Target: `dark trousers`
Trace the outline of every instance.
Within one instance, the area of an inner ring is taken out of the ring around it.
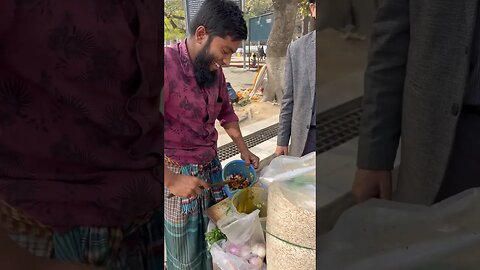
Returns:
[[[460,117],[457,128],[455,140],[449,163],[443,182],[436,199],[437,202],[445,199],[468,189],[475,187],[480,187],[480,112],[463,111]]]
[[[307,139],[304,150],[302,156],[303,156],[312,152],[316,151],[316,129],[313,125],[309,130]]]

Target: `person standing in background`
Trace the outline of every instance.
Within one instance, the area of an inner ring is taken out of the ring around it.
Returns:
[[[277,140],[277,147],[275,153],[277,156],[282,155],[289,155],[299,157],[315,151],[316,147],[316,126],[315,97],[316,59],[315,55],[316,45],[316,30],[290,44],[287,50],[285,65],[285,87],[279,119],[279,128]],[[310,0],[310,9],[312,17],[316,18],[316,0]],[[289,148],[290,138],[291,143]]]

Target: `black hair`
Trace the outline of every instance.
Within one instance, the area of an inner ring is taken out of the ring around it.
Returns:
[[[309,0],[309,3],[314,4],[316,4],[316,0]]]
[[[200,26],[204,26],[209,36],[209,38],[217,36],[223,38],[230,36],[234,41],[245,40],[247,39],[247,28],[246,23],[243,17],[243,14],[239,6],[233,2],[228,0],[206,0],[202,5],[197,13],[190,23],[189,30],[190,35],[194,35],[196,29]]]

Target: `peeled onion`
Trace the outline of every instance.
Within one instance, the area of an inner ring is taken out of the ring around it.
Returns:
[[[240,249],[240,257],[245,258],[250,256],[251,252],[251,248],[247,245],[243,245]]]
[[[236,245],[232,243],[228,243],[226,248],[226,252],[236,256],[240,256],[240,248]]]
[[[254,245],[253,245],[251,250],[253,251],[251,252],[261,258],[264,258],[266,255],[266,246],[263,244],[259,243]]]
[[[263,265],[263,259],[257,256],[255,256],[251,257],[248,261],[248,263],[254,266],[256,270],[257,269],[260,269]]]

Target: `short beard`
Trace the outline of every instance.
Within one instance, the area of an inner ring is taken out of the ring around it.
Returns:
[[[211,38],[209,36],[206,46],[200,51],[195,60],[193,64],[194,68],[195,77],[198,84],[201,88],[206,88],[212,86],[216,80],[217,75],[217,71],[210,71],[210,67],[214,59],[211,55],[208,54],[208,49],[210,48]]]

